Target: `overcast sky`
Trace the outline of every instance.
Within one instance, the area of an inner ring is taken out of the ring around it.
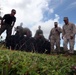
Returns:
[[[41,25],[42,31],[43,29],[44,35],[47,39],[48,38],[51,28],[53,28],[54,24],[55,20],[56,21],[58,22],[60,27],[62,27],[64,23],[63,21],[63,17],[67,16],[69,19],[69,20],[75,24],[76,24],[76,16],[75,18],[76,12],[76,0],[0,0],[0,5],[2,9],[1,12],[2,10],[2,14],[1,14],[2,16],[7,13],[10,13],[12,8],[16,9],[17,12],[15,16],[16,16],[17,20],[16,19],[15,27],[19,25],[20,25],[21,22],[23,22],[23,27],[27,27],[30,28],[33,34],[34,35],[36,31],[37,30],[39,25]],[[5,36],[5,33],[1,34],[4,36]]]

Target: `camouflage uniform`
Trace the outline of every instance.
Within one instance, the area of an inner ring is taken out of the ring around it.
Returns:
[[[75,32],[76,34],[75,29],[75,25],[72,23],[68,22],[67,24],[65,23],[63,27],[63,31],[62,34],[64,42],[63,43],[64,50],[65,52],[68,51],[67,44],[69,43],[70,48],[69,53],[74,53],[74,49],[75,39]],[[64,21],[68,21],[68,17],[64,17]]]
[[[51,29],[49,37],[51,45],[51,52],[55,52],[54,47],[55,44],[56,46],[56,48],[57,52],[60,52],[60,34],[62,31],[63,30],[59,27],[56,27],[55,29],[55,27]],[[55,23],[57,23],[56,21]]]

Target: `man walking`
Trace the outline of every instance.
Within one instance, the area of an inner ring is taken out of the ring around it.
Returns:
[[[12,9],[11,12],[11,14],[5,14],[2,19],[1,22],[0,35],[6,30],[6,35],[7,33],[6,37],[7,37],[11,36],[12,30],[13,27],[16,21],[16,17],[14,15],[16,14],[16,10],[14,9]]]
[[[9,45],[8,41],[11,35],[12,31],[12,29],[16,21],[16,17],[14,15],[16,14],[16,10],[14,9],[12,9],[10,14],[5,14],[2,19],[1,22],[0,35],[6,30],[6,41],[5,39],[7,48],[8,47],[8,43]]]

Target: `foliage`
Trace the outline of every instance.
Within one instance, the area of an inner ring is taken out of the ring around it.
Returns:
[[[15,51],[9,50],[0,50],[0,75],[67,75],[73,70],[69,69],[72,67],[70,66],[75,66],[76,64],[76,55],[68,56],[64,56],[60,54],[61,55],[54,55],[40,54],[28,52]]]

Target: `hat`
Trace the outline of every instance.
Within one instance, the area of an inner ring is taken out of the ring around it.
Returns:
[[[68,20],[68,17],[64,17],[64,20]]]
[[[58,22],[54,22],[54,24],[58,24]]]

